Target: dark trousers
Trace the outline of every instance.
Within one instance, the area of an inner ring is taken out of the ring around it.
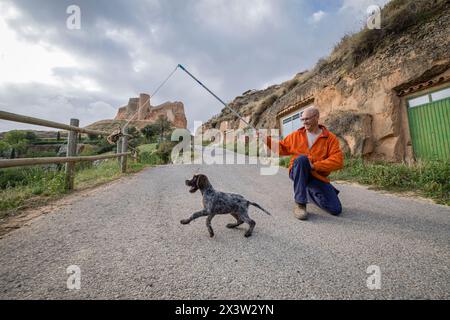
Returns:
[[[290,172],[290,178],[294,183],[294,196],[296,203],[302,204],[306,204],[308,200],[314,202],[317,206],[333,215],[338,215],[341,213],[342,209],[341,203],[337,195],[340,192],[330,184],[317,179],[312,176],[310,163],[308,157],[304,156],[299,156],[294,161],[293,166]]]

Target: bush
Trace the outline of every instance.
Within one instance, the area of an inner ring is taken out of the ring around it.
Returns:
[[[279,166],[287,168],[289,167],[289,165],[291,157],[280,157],[279,160]]]
[[[38,193],[52,194],[58,192],[58,188],[64,189],[64,173],[57,171],[48,170],[41,167],[26,167],[22,168],[9,168],[0,170],[0,189],[6,189],[21,186],[32,186],[34,190],[42,190]]]
[[[30,169],[24,168],[8,168],[0,170],[0,189],[5,189],[9,187],[13,187],[24,184],[25,178],[25,171]]]
[[[91,145],[85,145],[84,148],[85,149],[81,152],[80,152],[79,156],[90,156],[97,155],[98,153],[98,149]],[[75,170],[78,171],[93,167],[93,162],[91,161],[80,161],[82,162],[77,162],[75,165]]]
[[[170,162],[171,157],[171,153],[173,148],[177,143],[178,142],[166,141],[162,141],[158,146],[157,152],[156,153],[160,158],[163,162],[165,164]]]
[[[103,140],[98,140],[96,144],[95,143],[96,147],[97,145],[96,154],[101,154],[115,150],[116,146],[115,144],[110,144],[105,140],[107,139],[101,139]]]
[[[262,114],[269,108],[273,105],[278,98],[279,97],[275,94],[273,94],[261,102],[260,104],[253,115],[253,125],[256,125],[259,121]]]
[[[4,141],[0,140],[0,157],[5,157],[10,156],[11,150],[11,146],[7,143]]]
[[[155,165],[168,164],[171,160],[171,154],[173,147],[178,143],[170,141],[165,141],[156,145],[154,144],[144,145],[139,147],[140,152],[139,157],[141,163]]]
[[[297,79],[293,79],[295,80],[291,80],[288,85],[287,90],[287,91],[291,91],[299,82],[299,80]]]

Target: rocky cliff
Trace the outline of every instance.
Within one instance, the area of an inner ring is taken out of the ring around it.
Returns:
[[[356,34],[344,37],[327,58],[320,60],[312,70],[299,73],[290,81],[259,91],[251,91],[235,98],[230,105],[243,115],[248,117],[253,125],[259,128],[279,128],[280,113],[313,103],[321,111],[321,121],[337,134],[345,151],[354,155],[361,155],[373,159],[383,159],[391,161],[400,161],[412,158],[412,150],[404,95],[416,90],[450,81],[450,10],[449,1],[443,0],[427,1],[423,0],[415,1],[393,0],[382,9],[382,29],[372,30],[364,29]],[[211,119],[205,125],[206,129],[213,127],[221,130],[238,128],[240,120],[224,108],[219,115]]]
[[[87,126],[88,129],[111,131],[119,125],[122,125],[131,120],[129,125],[141,129],[147,125],[155,122],[159,116],[165,116],[172,124],[176,128],[187,128],[187,120],[184,111],[184,106],[182,102],[167,102],[157,106],[152,106],[150,102],[150,95],[143,93],[137,98],[130,98],[127,105],[120,107],[114,119],[112,120],[102,120]]]

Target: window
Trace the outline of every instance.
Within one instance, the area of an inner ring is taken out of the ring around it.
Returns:
[[[431,97],[432,101],[436,101],[444,99],[450,97],[450,87],[448,88],[431,93]]]
[[[294,113],[283,119],[282,120],[282,128],[281,137],[283,138],[295,131],[303,126],[303,123],[300,118],[303,112],[306,108],[312,106],[310,105],[301,110]]]
[[[415,107],[421,105],[426,104],[430,102],[429,96],[427,95],[422,96],[418,97],[408,100],[408,103],[409,107]]]
[[[446,88],[437,91],[420,96],[409,99],[408,100],[408,105],[410,108],[415,107],[426,104],[432,102],[441,100],[450,97],[450,88]]]
[[[282,129],[282,133],[284,137],[288,135],[292,132],[292,117],[288,117],[282,121],[283,124]]]

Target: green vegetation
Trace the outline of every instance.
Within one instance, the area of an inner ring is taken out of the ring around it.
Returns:
[[[390,163],[383,161],[369,162],[359,158],[346,158],[344,164],[344,168],[331,174],[329,178],[332,180],[341,180],[360,183],[364,185],[368,185],[375,189],[382,189],[397,192],[412,192],[418,195],[434,199],[436,203],[450,205],[450,161],[421,161],[410,165],[402,163]],[[288,168],[290,157],[280,158],[280,166]]]
[[[299,80],[297,79],[293,79],[295,80],[291,80],[288,85],[287,90],[287,91],[291,91],[299,82]]]
[[[146,140],[145,139],[146,143],[156,143],[157,137],[160,130],[159,129],[157,125],[153,124],[152,124],[144,127],[141,131]]]
[[[100,164],[96,166],[91,166],[87,168],[77,171],[74,182],[75,190],[81,190],[87,188],[96,186],[116,179],[122,176],[120,168],[118,159],[109,159],[105,160],[102,160]]]
[[[23,154],[27,151],[27,146],[33,142],[35,142],[37,139],[36,135],[30,131],[17,130],[13,130],[6,133],[4,137],[0,142],[0,157],[15,158]]]
[[[357,182],[363,184],[370,185],[376,188],[394,191],[411,191],[423,196],[431,198],[441,204],[450,205],[450,161],[422,161],[412,165],[382,162],[366,162],[358,158],[354,159],[350,158],[345,160],[345,165],[343,169],[333,173],[330,178]]]
[[[138,146],[139,154],[139,162],[146,164],[153,165],[157,165],[166,164],[170,162],[170,158],[173,147],[178,143],[176,142],[168,141],[164,141],[160,143],[155,143],[144,145]]]
[[[280,157],[279,160],[279,165],[283,167],[288,168],[289,166],[290,161],[291,157],[289,156],[287,157]]]
[[[344,36],[341,40],[335,47],[330,57],[326,59],[320,59],[316,65],[315,70],[321,72],[326,69],[331,71],[342,65],[347,71],[359,65],[366,59],[375,53],[380,48],[391,45],[390,41],[404,32],[410,27],[422,25],[435,16],[446,11],[448,6],[448,1],[444,0],[437,0],[433,1],[425,0],[392,0],[385,5],[381,11],[381,29],[370,30],[364,24],[364,28],[357,33]]]
[[[252,117],[253,119],[253,125],[256,125],[259,121],[261,117],[262,114],[277,101],[279,95],[273,94],[262,101],[256,109]]]
[[[0,169],[0,218],[14,214],[25,208],[34,207],[45,204],[52,200],[55,200],[66,194],[64,179],[64,170],[58,170],[54,167],[46,168],[39,166],[31,167]],[[91,162],[89,167],[78,166],[76,171],[75,180],[75,190],[80,190],[96,186],[114,180],[123,176],[120,170],[118,159],[109,159],[103,160],[97,165],[93,166]],[[140,163],[136,163],[129,159],[127,174],[137,172],[146,167],[147,165]]]
[[[236,140],[238,141],[229,141],[225,143],[225,141],[222,146],[222,147],[228,150],[235,152],[239,154],[243,154],[247,156],[256,157],[260,155],[265,156],[264,151],[260,151],[260,148],[257,142],[257,140],[249,135],[250,136],[243,136]]]
[[[38,206],[65,195],[65,182],[64,165],[60,164],[51,165],[0,169],[0,218],[14,214],[25,208]],[[140,131],[134,127],[130,126],[127,133],[131,136],[128,142],[131,150],[138,149],[139,163],[129,157],[127,174],[136,172],[150,165],[157,165],[169,163],[172,149],[178,143],[170,141],[170,136],[173,128],[167,118],[161,116],[156,123],[145,130]],[[0,155],[7,158],[22,157],[38,157],[57,156],[57,146],[53,147],[51,145],[64,143],[61,139],[61,134],[56,138],[38,139],[34,133],[30,131],[13,130],[5,134],[4,138],[0,142]],[[78,162],[75,166],[75,191],[96,186],[116,179],[124,175],[120,171],[118,158],[92,162],[88,161]],[[80,135],[79,142],[83,144],[83,148],[79,156],[87,156],[114,153],[116,146],[108,143],[104,137],[93,135]],[[41,145],[47,144],[50,146],[43,151],[34,151],[42,149],[31,148],[32,145]],[[143,145],[147,140],[155,142]]]
[[[166,116],[160,115],[155,123],[145,126],[141,131],[146,140],[146,143],[154,143],[167,140],[170,140],[170,136],[173,131],[173,128],[171,123]]]
[[[51,197],[56,198],[64,193],[64,173],[60,171],[52,171],[39,167],[25,167],[23,168],[10,168],[0,170],[0,218],[19,209],[36,204],[42,204],[42,202]]]

